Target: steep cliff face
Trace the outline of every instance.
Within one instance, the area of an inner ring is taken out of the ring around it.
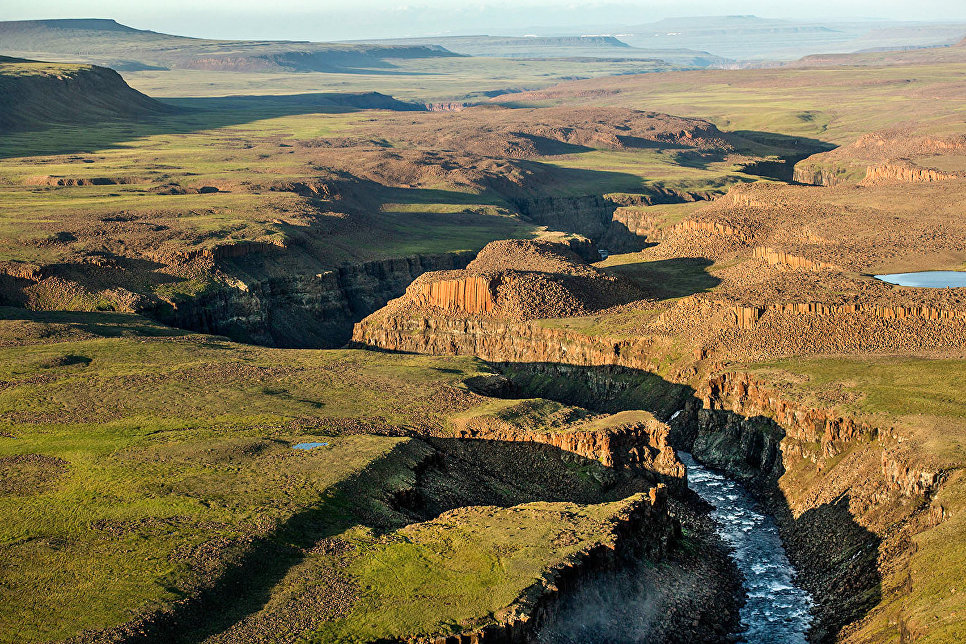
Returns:
[[[795,165],[793,179],[798,182],[815,185],[832,186],[844,184],[872,185],[877,183],[892,182],[918,183],[940,181],[964,175],[956,172],[944,172],[921,165],[923,159],[936,155],[962,155],[966,149],[966,137],[956,135],[942,138],[931,136],[917,136],[901,130],[890,130],[865,134],[850,144],[806,158]]]
[[[813,269],[820,269],[825,268],[834,269],[838,268],[835,265],[810,259],[785,252],[762,246],[763,247],[756,247],[753,251],[753,257],[763,260],[770,265],[779,265],[788,266],[792,268]]]
[[[734,315],[731,319],[739,328],[746,329],[754,327],[764,314],[771,312],[825,316],[845,315],[850,317],[859,314],[885,320],[919,319],[924,320],[966,320],[966,310],[957,310],[925,305],[906,306],[902,305],[850,304],[836,305],[817,302],[787,302],[763,307],[745,306],[731,306]],[[722,302],[720,306],[730,306]]]
[[[651,228],[646,215],[626,207],[693,202],[711,199],[715,196],[711,191],[697,192],[678,191],[664,188],[649,188],[638,194],[617,194],[562,197],[547,197],[515,200],[519,211],[530,220],[553,229],[587,236],[599,246],[613,252],[633,252],[642,249],[645,241],[643,235]]]
[[[789,554],[801,573],[803,583],[819,603],[810,639],[817,642],[849,639],[849,633],[868,623],[881,632],[888,631],[887,618],[877,617],[885,604],[900,596],[899,584],[911,558],[910,537],[940,522],[945,513],[931,501],[945,479],[945,472],[919,459],[897,430],[796,401],[747,374],[727,372],[708,377],[695,387],[669,382],[655,375],[654,350],[647,338],[614,341],[532,323],[510,323],[479,317],[381,317],[375,324],[365,321],[354,329],[355,343],[399,350],[439,354],[470,354],[494,362],[527,394],[605,410],[648,409],[670,424],[667,442],[744,481],[777,518]],[[562,448],[592,455],[604,445],[602,438],[572,435],[556,439]],[[607,449],[626,453],[620,439],[610,438]],[[521,434],[518,440],[548,440]]]
[[[816,166],[806,162],[797,163],[792,173],[792,178],[793,182],[811,185],[831,187],[838,185],[846,180],[850,173],[849,169],[843,168],[829,168]]]
[[[407,289],[407,294],[420,307],[434,307],[449,312],[470,314],[487,313],[493,310],[494,306],[493,292],[497,285],[491,277],[467,275],[452,279],[415,283]]]
[[[342,346],[350,337],[354,323],[403,293],[414,279],[425,272],[464,268],[474,256],[471,252],[392,259],[345,266],[313,276],[298,276],[271,279],[230,287],[178,303],[174,310],[158,313],[168,322],[178,327],[229,336],[234,339],[272,346],[330,348]]]
[[[685,487],[686,471],[670,444],[670,427],[652,417],[646,421],[632,419],[622,422],[619,414],[614,426],[601,428],[577,428],[565,431],[537,431],[524,429],[493,418],[475,418],[455,428],[456,436],[462,438],[537,443],[553,446],[565,452],[600,462],[605,467],[632,472],[647,477],[653,477],[679,490]]]
[[[861,185],[872,185],[878,183],[893,181],[908,183],[925,183],[949,180],[965,176],[966,173],[950,173],[928,168],[923,168],[908,162],[898,161],[884,164],[870,165],[867,169],[865,178]]]
[[[615,341],[604,338],[593,338],[566,330],[545,328],[534,322],[512,322],[482,318],[457,318],[445,316],[385,317],[380,316],[365,320],[354,327],[352,341],[356,346],[368,346],[397,351],[404,351],[442,355],[473,355],[492,362],[558,363],[581,365],[616,365],[646,370],[657,367],[647,354],[648,340],[629,340]]]

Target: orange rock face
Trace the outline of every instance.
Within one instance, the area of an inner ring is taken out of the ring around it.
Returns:
[[[793,302],[789,303],[774,304],[766,307],[737,306],[731,307],[734,314],[733,322],[740,328],[745,329],[753,327],[765,313],[771,311],[782,313],[805,314],[828,316],[842,314],[865,314],[878,318],[890,320],[910,318],[928,320],[966,320],[966,310],[948,310],[925,305],[919,306],[888,306],[857,304],[831,305],[815,302]]]
[[[932,169],[919,167],[908,163],[888,163],[879,165],[872,165],[867,168],[867,174],[861,185],[869,185],[881,182],[894,181],[913,183],[926,183],[947,180],[957,178],[958,174],[948,173]]]
[[[795,268],[811,269],[832,268],[838,268],[832,264],[824,262],[810,260],[804,257],[794,255],[767,247],[756,247],[753,251],[753,257],[765,260],[770,265],[783,265]]]
[[[494,309],[494,300],[491,287],[491,280],[484,276],[467,276],[456,279],[427,282],[415,284],[408,295],[420,306],[439,308],[449,312],[459,312],[471,314],[488,313]]]

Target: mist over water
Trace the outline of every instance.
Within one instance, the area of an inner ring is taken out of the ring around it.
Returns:
[[[771,517],[762,512],[752,497],[737,483],[698,464],[690,454],[679,452],[679,458],[687,465],[689,487],[704,500],[716,507],[712,515],[718,524],[721,537],[733,550],[731,556],[744,578],[743,585],[746,595],[746,602],[739,613],[743,630],[737,641],[749,644],[769,644],[779,642],[786,644],[806,644],[806,634],[811,622],[812,599],[809,594],[796,585],[795,572],[784,550],[775,524]]]

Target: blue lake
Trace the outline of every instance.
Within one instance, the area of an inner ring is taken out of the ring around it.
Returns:
[[[966,271],[926,271],[922,272],[879,275],[874,276],[880,280],[899,286],[936,288],[959,287],[966,287]]]

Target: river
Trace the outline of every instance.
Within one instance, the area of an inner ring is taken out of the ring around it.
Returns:
[[[731,556],[744,578],[745,603],[740,612],[742,629],[738,641],[749,644],[781,643],[804,644],[811,619],[812,600],[809,594],[797,585],[795,571],[786,554],[773,519],[762,511],[759,505],[740,484],[697,463],[690,454],[679,452],[679,458],[687,465],[689,487],[704,500],[716,508],[712,514],[718,525],[719,535],[732,550]]]

